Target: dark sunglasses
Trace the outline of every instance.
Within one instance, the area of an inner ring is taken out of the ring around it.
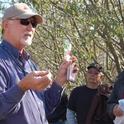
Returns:
[[[9,19],[12,20],[20,20],[20,24],[26,26],[28,26],[30,23],[34,29],[35,28],[37,27],[37,22],[33,20],[29,19]]]

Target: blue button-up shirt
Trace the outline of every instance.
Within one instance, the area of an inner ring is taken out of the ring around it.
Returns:
[[[19,83],[19,82],[26,74],[38,69],[37,67],[30,58],[28,54],[25,51],[23,55],[24,56],[20,56],[19,50],[13,47],[12,45],[5,41],[1,41],[3,42],[0,45],[0,124],[48,124],[46,117],[46,114],[50,113],[58,102],[60,98],[62,90],[60,86],[55,83],[53,83],[52,87],[46,90],[40,92],[32,91],[34,90],[29,90],[25,92],[20,89],[17,84]]]

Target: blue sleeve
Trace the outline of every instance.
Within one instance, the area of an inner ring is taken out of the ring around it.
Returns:
[[[54,110],[59,103],[63,92],[65,90],[55,82],[53,82],[52,86],[44,92],[45,108],[46,113],[47,117],[53,110],[54,112]]]
[[[9,87],[7,74],[6,72],[5,74],[5,70],[1,67],[0,68],[0,120],[6,117],[9,113],[13,113],[19,110],[19,106],[18,102],[19,103],[21,99],[24,94],[24,92],[17,86],[19,85],[13,85],[12,87],[8,88]]]

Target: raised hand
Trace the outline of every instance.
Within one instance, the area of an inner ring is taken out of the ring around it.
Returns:
[[[18,84],[21,89],[25,91],[30,89],[35,90],[42,90],[46,88],[46,87],[52,83],[52,74],[50,72],[46,71],[35,71],[33,72],[32,72],[26,75],[19,83],[20,84]]]

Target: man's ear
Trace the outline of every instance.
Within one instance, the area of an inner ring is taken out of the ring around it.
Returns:
[[[1,28],[1,33],[3,36],[4,30],[4,22],[2,22],[1,26],[2,30]]]
[[[8,26],[8,20],[6,20],[2,22],[2,29],[5,30]]]
[[[101,71],[100,74],[101,81],[103,81],[105,76],[104,75]]]

